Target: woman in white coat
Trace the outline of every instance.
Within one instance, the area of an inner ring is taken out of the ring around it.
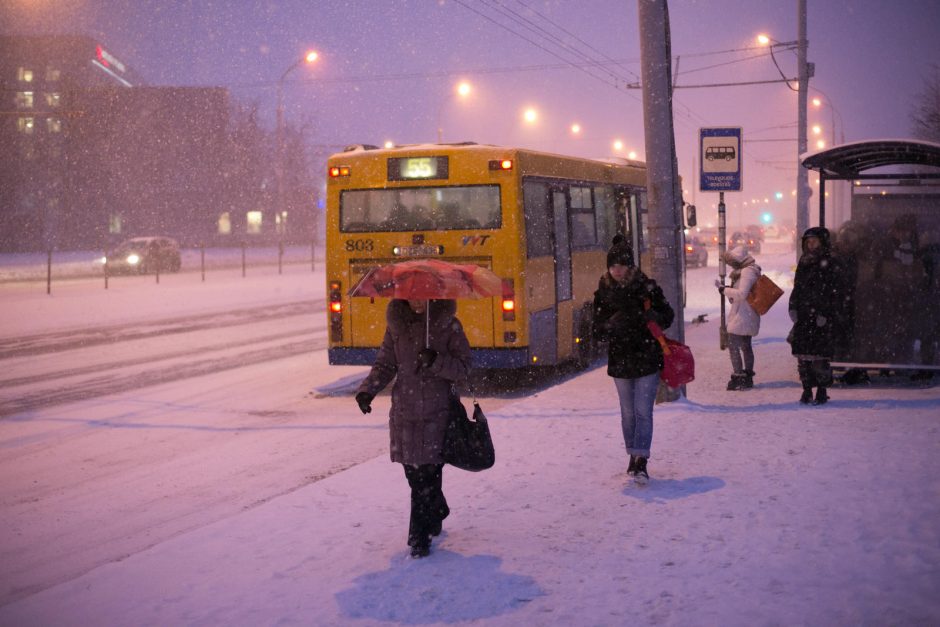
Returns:
[[[731,309],[726,321],[728,336],[728,346],[733,372],[727,390],[741,390],[753,388],[754,366],[754,355],[751,341],[753,336],[758,335],[760,326],[760,316],[747,302],[747,297],[761,274],[761,269],[743,246],[737,246],[725,252],[724,260],[732,269],[730,276],[731,286],[723,286],[717,282],[718,288],[730,301]]]

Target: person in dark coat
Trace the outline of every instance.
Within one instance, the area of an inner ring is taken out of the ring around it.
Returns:
[[[456,394],[456,385],[468,379],[471,361],[470,347],[460,321],[455,317],[456,303],[452,300],[408,300],[392,299],[386,311],[387,327],[381,347],[369,374],[359,386],[355,399],[363,413],[370,413],[373,398],[394,379],[389,423],[391,461],[402,464],[411,490],[411,510],[408,539],[412,557],[423,557],[429,554],[432,536],[440,534],[442,522],[450,512],[442,490],[442,467],[441,450],[449,414],[452,395]]]
[[[673,323],[674,313],[659,286],[636,267],[632,248],[621,235],[616,235],[607,256],[608,271],[600,279],[593,303],[593,334],[597,341],[608,342],[608,375],[613,377],[620,401],[622,430],[626,448],[630,459],[627,473],[641,485],[649,481],[647,462],[650,456],[653,431],[653,409],[659,383],[659,374],[664,365],[662,348],[647,326],[648,321],[656,322],[663,330]]]
[[[823,227],[814,227],[806,230],[802,237],[802,252],[795,275],[793,288],[789,301],[789,315],[794,324],[790,337],[792,353],[798,359],[798,371],[803,388],[800,403],[825,404],[828,400],[827,389],[832,383],[831,361],[835,348],[837,325],[844,324],[845,289],[839,265],[832,255],[829,231]],[[812,392],[815,386],[816,390],[815,399]]]

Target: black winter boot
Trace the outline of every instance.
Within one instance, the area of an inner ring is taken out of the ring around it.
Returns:
[[[727,391],[737,391],[742,390],[747,388],[746,382],[747,380],[745,374],[733,374],[727,386]]]
[[[745,370],[744,373],[745,380],[745,384],[744,389],[750,389],[754,387],[753,377],[755,376],[755,372],[752,370]]]
[[[805,404],[809,404],[813,402],[813,395],[811,387],[804,387],[802,395],[800,399],[800,403]]]
[[[628,464],[627,474],[630,476],[636,476],[636,458],[634,455],[630,455],[629,466]]]
[[[647,458],[641,457],[637,457],[635,466],[636,468],[634,477],[635,479],[635,483],[639,485],[646,485],[649,481],[649,476],[647,470]]]
[[[822,386],[818,386],[815,398],[813,402],[814,405],[821,405],[826,403],[829,399],[826,388]]]

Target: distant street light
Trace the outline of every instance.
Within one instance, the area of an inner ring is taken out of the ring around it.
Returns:
[[[530,107],[525,110],[523,114],[523,118],[526,123],[531,125],[536,123],[538,119],[538,111],[534,108]]]
[[[472,93],[473,89],[472,85],[466,81],[462,81],[455,86],[455,92],[459,100],[465,99]],[[449,99],[444,99],[441,104],[438,110],[437,121],[437,139],[438,143],[443,143],[442,115],[444,107],[450,102]]]
[[[276,131],[276,153],[277,205],[277,220],[282,220],[284,215],[284,156],[283,133],[283,88],[284,82],[289,73],[303,63],[312,64],[319,58],[316,51],[310,50],[294,62],[283,72],[278,81],[277,88]]]
[[[581,128],[580,124],[576,123],[573,123],[570,128],[572,134],[575,135],[579,135],[581,132]]]

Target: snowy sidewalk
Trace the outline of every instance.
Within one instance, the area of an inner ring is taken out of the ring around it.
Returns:
[[[446,468],[445,489],[453,511],[429,559],[413,560],[406,555],[407,488],[401,469],[382,456],[212,525],[181,536],[0,609],[1,625],[252,625],[447,624],[474,621],[496,625],[581,625],[936,624],[940,619],[940,535],[938,390],[835,390],[832,404],[819,408],[799,407],[792,359],[770,333],[758,350],[760,388],[752,393],[708,392],[727,377],[726,354],[710,348],[715,328],[704,325],[689,332],[701,369],[689,400],[657,407],[651,485],[640,489],[627,482],[614,389],[602,367],[490,414],[498,451],[497,466],[479,475]]]
[[[615,389],[602,366],[517,401],[483,399],[497,446],[497,466],[478,475],[445,468],[444,489],[453,510],[428,559],[411,560],[406,551],[408,488],[400,466],[383,455],[208,526],[197,529],[0,608],[0,626],[343,625],[479,623],[489,625],[753,625],[940,624],[940,386],[834,388],[825,407],[801,406],[795,362],[784,339],[790,325],[780,304],[767,315],[756,343],[756,389],[727,393],[728,354],[717,349],[717,322],[687,326],[687,341],[696,353],[697,375],[686,400],[656,407],[650,486],[639,488],[628,482]],[[130,287],[97,298],[67,291],[23,299],[22,309],[9,314],[19,321],[18,333],[37,332],[66,314],[137,293]],[[712,267],[692,271],[686,320],[705,312],[717,318]],[[363,420],[350,396],[304,400],[311,416],[333,416],[342,422]],[[311,297],[306,273],[294,283],[258,280],[288,300]],[[224,297],[181,277],[179,289],[198,303]],[[767,272],[784,287],[791,280],[785,269]],[[375,412],[387,412],[388,395],[378,398]],[[118,306],[110,324],[131,315]],[[790,259],[782,259],[765,265],[785,268]],[[271,297],[261,287],[250,299]]]

